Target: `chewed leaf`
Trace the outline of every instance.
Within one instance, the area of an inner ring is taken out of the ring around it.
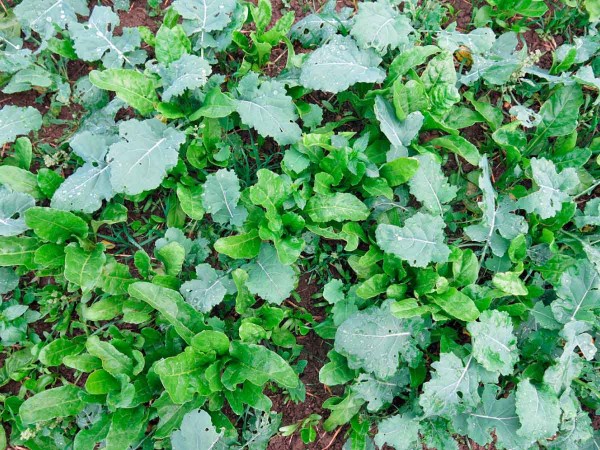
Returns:
[[[224,29],[231,20],[231,16],[235,8],[236,4],[236,0],[203,0],[198,2],[190,0],[177,0],[173,2],[173,8],[185,19],[193,22],[195,32],[209,32]]]
[[[353,38],[336,35],[328,43],[311,53],[301,69],[300,80],[301,84],[308,88],[335,93],[340,92],[359,82],[371,83],[380,82],[385,78],[385,72],[378,67],[382,60],[371,50],[360,50]]]
[[[433,214],[442,214],[444,210],[444,205],[454,199],[457,192],[457,188],[449,183],[443,172],[440,164],[431,153],[426,153],[415,157],[419,162],[419,166],[415,174],[409,181],[410,191],[423,205],[427,210]]]
[[[77,14],[83,16],[87,16],[89,12],[86,0],[25,0],[14,7],[14,12],[23,28],[28,31],[28,35],[32,31],[36,32],[41,35],[44,39],[48,39],[55,35],[56,31],[55,25],[63,29],[69,24],[77,22]]]
[[[111,146],[107,156],[111,172],[111,183],[115,192],[133,195],[158,187],[169,170],[177,164],[179,147],[185,140],[185,134],[167,126],[155,119],[140,121],[133,119],[128,121],[120,123],[119,129],[121,140]]]
[[[29,229],[24,220],[24,212],[35,205],[35,199],[26,193],[14,192],[0,185],[0,236],[15,236],[20,234]]]

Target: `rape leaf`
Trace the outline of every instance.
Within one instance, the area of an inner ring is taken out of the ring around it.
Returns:
[[[457,188],[449,184],[443,172],[440,164],[431,153],[427,153],[414,157],[419,161],[419,166],[416,172],[409,181],[410,193],[415,196],[418,201],[421,202],[426,209],[433,214],[442,214],[444,210],[443,205],[455,198],[457,192]]]
[[[241,226],[247,217],[247,210],[242,206],[237,204],[240,198],[240,187],[239,180],[235,172],[225,169],[221,169],[216,172],[207,176],[202,195],[202,202],[206,212],[210,214],[215,221],[222,224],[229,222],[233,225]]]
[[[224,283],[224,277],[218,274],[217,271],[207,264],[201,264],[196,267],[197,279],[188,281],[181,286],[180,291],[188,303],[201,312],[208,313],[215,306],[222,302],[227,293],[227,289]]]
[[[424,267],[433,262],[446,262],[450,254],[450,250],[444,242],[444,233],[445,223],[441,217],[418,212],[406,221],[403,227],[387,224],[379,224],[376,230],[376,238],[378,246],[385,252],[407,261],[412,267]]]
[[[408,35],[414,31],[409,19],[405,16],[401,15],[398,11],[391,3],[386,0],[380,0],[370,3],[359,3],[358,12],[355,16],[355,21],[350,33],[356,40],[361,47],[366,48],[371,47],[375,49],[381,54],[385,54],[389,50],[394,50],[403,44],[407,44],[409,40]]]
[[[18,135],[26,135],[32,131],[36,131],[40,129],[42,124],[42,116],[37,109],[30,107],[20,107],[11,105],[7,105],[0,109],[0,146],[9,142],[13,142]]]
[[[119,123],[120,141],[111,145],[107,156],[111,169],[111,183],[115,192],[133,195],[158,187],[169,170],[177,164],[178,158],[178,149],[185,140],[185,134],[167,126],[155,119],[150,119],[142,121],[133,119]]]
[[[34,206],[36,201],[28,194],[17,192],[13,192],[2,185],[0,188],[0,236],[16,236],[30,228],[25,222],[24,215],[25,211]]]
[[[517,433],[521,436],[532,440],[549,439],[555,435],[558,430],[558,426],[560,422],[561,411],[559,401],[556,395],[545,385],[536,386],[526,379],[519,382],[516,392],[516,409],[521,425]]]
[[[236,109],[243,123],[256,129],[261,135],[273,137],[280,145],[292,144],[300,140],[301,130],[296,121],[298,117],[292,98],[286,95],[285,86],[280,82],[273,80],[259,82],[258,74],[252,73],[240,80],[237,89],[238,94],[236,104]]]
[[[182,95],[186,91],[192,91],[205,85],[211,72],[210,64],[203,58],[195,55],[184,54],[177,60],[169,63],[168,66],[164,65],[159,66],[158,71],[161,77],[163,85],[163,92],[162,97],[163,101],[169,102],[175,97]]]
[[[358,82],[370,83],[381,82],[385,77],[385,72],[378,67],[382,60],[371,50],[360,50],[352,38],[335,35],[329,42],[311,53],[301,68],[300,83],[307,88],[335,93],[341,92]]]
[[[275,250],[270,244],[262,244],[259,255],[256,261],[245,266],[244,268],[248,273],[249,278],[245,284],[251,293],[257,295],[271,303],[279,305],[290,295],[297,281],[297,276],[292,267],[284,265],[279,260]]]
[[[494,372],[498,372],[503,375],[509,375],[518,359],[517,340],[513,333],[513,326],[510,316],[506,312],[494,310],[487,310],[481,314],[478,321],[467,324],[467,329],[471,335],[473,346],[473,355],[482,366],[489,371]]]

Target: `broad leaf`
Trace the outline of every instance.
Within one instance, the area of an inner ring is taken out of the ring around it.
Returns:
[[[99,282],[102,273],[102,269],[106,260],[106,256],[104,252],[104,246],[101,244],[97,244],[93,251],[87,251],[75,243],[71,243],[65,249],[65,265],[64,276],[70,282],[80,287],[83,292],[88,292],[95,288]]]
[[[139,111],[143,115],[148,115],[155,110],[155,104],[158,103],[158,97],[155,90],[155,81],[142,73],[134,70],[120,69],[110,69],[102,71],[93,70],[89,75],[89,79],[92,84],[98,88],[115,92],[118,97]]]
[[[349,221],[356,221],[365,220],[369,215],[369,211],[365,204],[352,194],[338,192],[332,195],[315,195],[310,198],[305,208],[305,211],[313,221],[318,223],[334,221],[338,222]]]
[[[19,409],[19,417],[24,424],[29,424],[46,421],[54,419],[76,415],[84,409],[85,403],[81,396],[82,390],[74,385],[69,384],[59,387],[45,390],[29,398],[22,403]]]
[[[194,25],[194,32],[209,32],[225,28],[230,21],[231,17],[236,5],[236,0],[203,0],[199,2],[188,0],[175,0],[172,7],[185,19],[192,21]]]
[[[46,40],[55,35],[57,26],[61,29],[65,29],[67,24],[71,24],[77,22],[77,14],[84,16],[88,16],[88,11],[87,2],[83,0],[25,0],[14,7],[14,12],[20,23],[29,35],[31,31],[37,32],[42,38]]]
[[[375,437],[375,444],[381,448],[386,444],[392,447],[396,450],[412,450],[419,447],[419,431],[420,427],[418,419],[414,418],[409,414],[398,414],[385,419],[378,424],[378,431]]]
[[[50,208],[40,207],[31,207],[25,213],[25,221],[28,227],[33,229],[36,235],[45,240],[53,243],[62,244],[72,237],[77,238],[85,238],[88,233],[88,226],[85,221],[72,213],[65,211]]]
[[[256,257],[259,253],[261,242],[257,229],[250,232],[226,237],[219,238],[214,245],[215,250],[220,253],[235,259],[247,259]]]

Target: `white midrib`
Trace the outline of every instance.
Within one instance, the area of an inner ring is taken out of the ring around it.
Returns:
[[[77,190],[84,186],[91,181],[99,176],[106,170],[111,166],[107,164],[106,166],[99,171],[94,174],[83,182],[73,187],[72,192]]]
[[[36,23],[49,12],[57,6],[62,3],[63,0],[58,0],[53,4],[41,14],[33,21],[31,22],[30,26]]]
[[[119,49],[107,38],[102,30],[101,31],[93,21],[91,24],[98,34],[96,35],[100,37],[107,43],[109,47],[115,51],[120,57],[130,65],[133,67],[134,65],[125,55],[120,49]]]
[[[280,296],[282,294],[280,290],[278,289],[277,285],[269,273],[261,263],[260,261],[257,261],[258,266],[261,268],[273,286],[273,287],[277,292]]]
[[[231,218],[233,218],[233,213],[229,205],[228,199],[221,183],[219,179],[217,177],[217,182],[221,191],[224,201],[226,207]]]

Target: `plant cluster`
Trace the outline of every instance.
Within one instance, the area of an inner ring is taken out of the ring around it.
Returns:
[[[461,438],[500,449],[593,449],[600,445],[590,417],[600,409],[600,378],[597,361],[600,303],[600,139],[597,135],[600,107],[600,11],[596,0],[567,1],[554,11],[542,0],[490,0],[474,14],[477,28],[462,32],[452,20],[452,8],[436,0],[360,2],[355,10],[330,1],[299,21],[291,10],[275,20],[270,0],[174,0],[163,13],[159,28],[121,26],[119,11],[130,8],[128,0],[115,1],[113,7],[80,0],[23,0],[3,15],[0,30],[0,79],[4,96],[0,110],[0,291],[5,297],[0,305],[1,385],[15,388],[0,396],[0,416],[10,433],[0,432],[0,444],[35,449],[266,449],[273,434],[299,434],[306,444],[317,440],[317,430],[334,431],[343,426],[344,449],[457,449]],[[328,417],[315,414],[282,428],[282,416],[273,410],[272,393],[283,393],[288,402],[303,402],[307,393],[301,379],[306,366],[297,337],[312,332],[330,344],[328,359],[319,371],[320,383],[338,389],[324,404]],[[520,32],[543,23],[542,34],[564,28],[566,14],[579,24],[551,54],[531,53]],[[299,281],[320,285],[315,300],[324,309],[319,322],[297,302]],[[45,129],[65,125],[66,133],[52,145],[39,138]],[[63,106],[79,113],[70,121],[60,115]]]

